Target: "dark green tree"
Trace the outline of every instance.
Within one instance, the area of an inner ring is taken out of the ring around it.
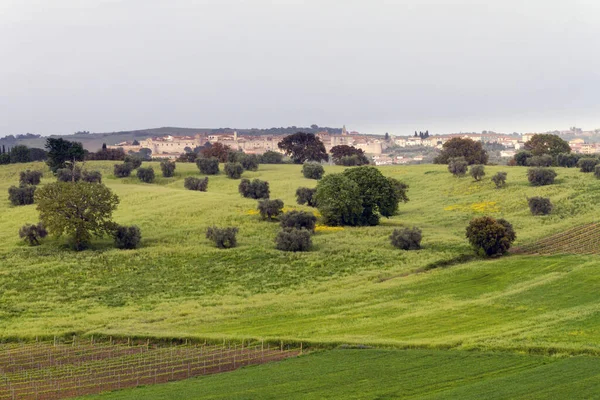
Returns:
[[[447,164],[451,158],[464,157],[468,165],[479,164],[487,164],[488,160],[488,153],[485,151],[481,142],[476,142],[468,138],[452,138],[443,144],[443,149],[440,155],[435,158],[434,162],[438,164]]]
[[[298,132],[284,138],[281,142],[278,143],[278,147],[285,152],[285,154],[291,157],[294,163],[301,164],[307,161],[312,161],[319,162],[328,160],[328,156],[324,145],[318,137],[310,133]]]
[[[85,152],[81,143],[68,141],[61,138],[47,138],[45,147],[48,151],[46,164],[51,168],[52,172],[56,172],[60,168],[74,168],[76,161],[84,161]]]
[[[551,134],[535,134],[529,141],[525,143],[525,149],[531,152],[535,156],[546,154],[553,156],[556,156],[561,153],[570,153],[571,149],[568,143],[557,135]]]
[[[490,257],[493,256],[498,256],[506,253],[510,247],[516,236],[512,226],[508,221],[501,219],[497,220],[488,216],[475,218],[471,221],[466,230],[466,236],[470,243],[478,254]]]
[[[18,145],[13,147],[10,151],[10,163],[25,163],[30,162],[30,151],[28,147],[23,145]]]
[[[347,161],[344,164],[345,157],[350,157],[355,156],[356,162],[352,165],[369,165],[369,160],[365,155],[363,150],[352,146],[344,145],[339,145],[331,148],[330,153],[331,153],[333,162],[337,165],[346,165],[352,163]]]

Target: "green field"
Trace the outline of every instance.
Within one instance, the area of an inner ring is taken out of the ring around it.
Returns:
[[[111,400],[132,399],[182,400],[193,399],[395,399],[493,399],[586,399],[597,397],[600,386],[600,363],[592,357],[575,357],[563,359],[525,355],[450,351],[407,350],[403,351],[383,350],[336,350],[270,364],[247,368],[233,372],[149,387],[125,390],[102,395],[85,397],[85,399]]]
[[[42,246],[31,248],[20,242],[17,233],[21,225],[38,221],[35,206],[11,207],[5,196],[0,202],[0,337],[29,339],[66,334],[132,336],[157,338],[240,339],[246,338],[299,341],[316,345],[361,344],[403,348],[446,349],[460,350],[503,351],[547,355],[600,355],[600,304],[597,290],[600,280],[598,256],[570,254],[543,256],[513,255],[493,260],[475,260],[460,264],[461,256],[473,254],[464,237],[465,227],[473,216],[490,215],[507,219],[517,230],[516,246],[533,242],[569,228],[593,222],[600,211],[600,181],[575,169],[558,169],[557,185],[530,188],[524,167],[486,167],[487,177],[481,182],[451,176],[442,165],[384,167],[380,170],[409,184],[410,203],[400,205],[400,213],[376,227],[350,228],[317,228],[312,252],[297,254],[282,253],[273,247],[278,224],[260,221],[255,211],[256,203],[237,194],[238,182],[221,175],[209,178],[208,193],[191,192],[183,189],[183,177],[199,174],[194,164],[178,164],[175,178],[159,178],[155,184],[141,184],[136,178],[112,179],[112,162],[87,162],[87,168],[102,170],[105,182],[122,199],[114,219],[120,224],[137,224],[143,232],[142,248],[131,251],[115,250],[109,238],[96,240],[92,249],[77,254],[66,247],[64,239],[47,239]],[[261,165],[257,172],[244,172],[244,177],[266,179],[271,185],[271,198],[283,198],[287,209],[312,209],[295,204],[294,192],[298,186],[314,186],[317,182],[303,178],[297,165]],[[387,237],[395,227],[416,225],[423,230],[423,250],[405,253],[392,247]],[[205,228],[213,224],[239,227],[238,248],[218,251],[204,238]],[[525,198],[537,195],[549,196],[556,207],[551,216],[531,217]],[[18,182],[18,173],[25,165],[0,166],[0,192]],[[582,368],[596,358],[568,358],[551,368]],[[501,169],[508,172],[508,187],[497,191],[488,178]],[[287,367],[295,363],[326,362],[329,352],[283,363]],[[227,375],[234,377],[278,367],[267,366]],[[217,386],[221,376],[195,380]],[[343,171],[341,167],[326,167],[326,173]],[[446,352],[433,352],[431,357],[447,357]],[[47,169],[41,164],[31,164],[31,168]],[[532,372],[531,379],[547,379]],[[53,179],[47,173],[42,183]]]

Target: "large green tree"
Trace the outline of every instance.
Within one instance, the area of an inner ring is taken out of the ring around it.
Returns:
[[[103,184],[83,182],[54,182],[46,185],[36,191],[35,198],[37,209],[40,213],[40,220],[49,232],[54,235],[59,236],[64,234],[69,236],[70,242],[74,249],[83,250],[88,246],[92,236],[99,236],[112,233],[115,226],[111,221],[112,213],[116,208],[119,202],[118,197],[108,188]]]
[[[315,199],[319,210],[328,225],[350,225],[355,226],[378,225],[380,216],[390,217],[396,212],[400,201],[408,201],[406,191],[408,187],[399,181],[383,176],[379,170],[373,167],[363,166],[349,169],[340,174],[332,174],[327,176],[320,181],[316,188]]]
[[[84,160],[85,152],[81,143],[68,141],[61,138],[48,138],[45,147],[48,151],[46,163],[54,173],[61,168],[73,168],[76,162]]]
[[[28,147],[24,145],[18,145],[13,147],[10,151],[10,162],[13,163],[26,163],[30,161],[30,151]]]
[[[478,164],[487,164],[488,160],[488,154],[483,148],[482,142],[476,142],[468,138],[452,138],[443,144],[443,148],[440,154],[435,158],[434,162],[438,164],[448,164],[449,160],[453,158],[463,157],[469,165]]]
[[[568,143],[557,135],[551,134],[535,134],[530,140],[525,143],[525,149],[531,152],[535,156],[539,156],[545,154],[556,156],[561,153],[570,153],[571,149]]]
[[[345,163],[344,157],[355,157],[356,161],[355,165],[365,165],[369,164],[369,159],[365,156],[364,151],[353,146],[343,145],[338,145],[331,148],[330,153],[331,153],[333,162],[337,165],[344,165]]]
[[[278,143],[278,147],[286,153],[286,155],[290,156],[294,163],[301,164],[307,161],[314,161],[319,162],[328,160],[328,155],[324,145],[318,137],[310,133],[298,132],[288,136]]]

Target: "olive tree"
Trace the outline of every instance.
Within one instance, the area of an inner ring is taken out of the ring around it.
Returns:
[[[114,225],[111,221],[112,214],[119,202],[118,198],[106,185],[79,181],[81,182],[57,182],[46,185],[36,191],[35,198],[40,216],[40,220],[49,233],[58,236],[67,235],[74,250],[83,250],[88,246],[93,236],[111,235],[114,229]]]

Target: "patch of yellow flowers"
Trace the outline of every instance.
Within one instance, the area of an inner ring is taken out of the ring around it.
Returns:
[[[444,208],[445,211],[461,211],[465,212],[486,213],[495,213],[500,211],[500,207],[494,202],[488,201],[490,202],[486,202],[474,203],[469,205],[467,204],[461,204],[451,205]]]
[[[317,224],[315,227],[315,232],[336,232],[344,230],[344,228],[342,227],[333,226],[329,226]]]

